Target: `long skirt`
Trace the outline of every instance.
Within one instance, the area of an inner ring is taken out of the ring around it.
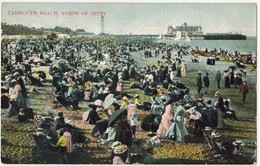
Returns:
[[[176,123],[176,141],[180,142],[184,142],[184,126],[182,125],[184,125],[183,121],[180,121]]]
[[[180,68],[177,68],[176,78],[177,77],[181,77],[181,72]]]
[[[186,68],[183,68],[181,73],[181,77],[186,77]]]
[[[225,88],[230,88],[230,86],[229,77],[225,77]]]
[[[218,110],[218,121],[217,128],[221,128],[219,129],[223,128],[224,121],[223,116],[224,115],[222,111],[219,109]]]

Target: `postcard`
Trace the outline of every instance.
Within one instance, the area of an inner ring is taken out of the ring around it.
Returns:
[[[49,2],[29,2],[3,1],[1,6],[1,164],[175,164],[220,164],[256,164],[257,140],[257,83],[257,2],[238,3],[210,2],[145,2]]]

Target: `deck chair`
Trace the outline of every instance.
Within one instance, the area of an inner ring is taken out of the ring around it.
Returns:
[[[206,134],[206,133],[203,129],[203,134],[207,142],[207,144],[209,147],[209,152],[208,154],[210,155],[210,159],[211,159],[215,160],[219,165],[225,158],[229,164],[231,162],[231,158],[229,154],[228,154],[226,149],[222,146],[219,146],[216,142],[212,136]],[[203,146],[205,145],[204,143]]]

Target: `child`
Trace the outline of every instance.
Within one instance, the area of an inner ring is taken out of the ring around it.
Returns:
[[[132,137],[135,138],[136,127],[138,124],[138,119],[137,114],[132,114],[132,115],[130,119],[130,123],[131,129]]]
[[[27,118],[24,112],[24,109],[22,108],[18,111],[20,111],[18,115],[18,121],[21,122],[26,122],[27,120]]]
[[[65,136],[63,136],[64,132],[62,131],[60,131],[59,134],[60,137],[56,145],[60,148],[59,149],[62,159],[63,163],[68,163],[67,154],[66,155],[67,151],[67,140]]]

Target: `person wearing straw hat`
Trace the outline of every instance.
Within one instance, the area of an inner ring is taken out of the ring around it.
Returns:
[[[222,129],[223,128],[224,120],[223,118],[224,112],[225,111],[223,98],[221,96],[220,92],[218,91],[215,93],[216,101],[214,105],[217,109],[218,111],[218,122],[217,127],[218,129]]]
[[[229,160],[231,158],[229,157],[233,155],[233,152],[235,148],[231,141],[228,139],[226,139],[223,137],[218,133],[215,132],[217,131],[213,131],[211,135],[211,136],[213,139],[213,140],[222,152],[221,154],[225,156],[223,157],[228,157]]]
[[[213,131],[211,135],[211,136],[213,139],[214,140],[215,140],[218,146],[221,146],[221,137],[222,137],[218,132],[214,131]]]
[[[202,114],[198,111],[194,108],[196,107],[190,107],[192,108],[188,109],[189,114],[190,112],[189,119],[189,123],[192,124],[190,123],[194,122],[194,127],[192,128],[194,128],[193,132],[193,136],[200,137],[204,136],[203,135],[202,131],[205,127],[205,125],[202,120]]]
[[[113,149],[112,153],[110,158],[112,159],[112,164],[125,164],[126,162],[126,160],[128,156],[128,149],[127,145],[120,143],[122,142],[117,141],[113,143],[111,148]]]
[[[240,153],[241,151],[242,146],[246,145],[240,140],[237,140],[232,143],[234,147],[233,154],[235,155],[237,155],[242,154]]]
[[[240,85],[239,89],[239,93],[242,93],[242,101],[245,105],[246,98],[246,94],[250,91],[247,90],[249,89],[247,83],[247,82],[245,79],[241,85]]]

